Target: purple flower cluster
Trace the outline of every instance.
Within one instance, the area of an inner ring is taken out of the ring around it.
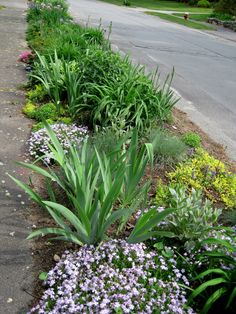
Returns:
[[[48,287],[38,305],[31,309],[28,314],[39,313],[37,314],[51,313],[49,314],[88,313],[106,314],[113,313],[137,313],[141,314],[156,313],[194,313],[192,309],[186,307],[186,293],[180,282],[188,286],[188,281],[183,272],[176,267],[176,260],[173,258],[166,260],[155,251],[148,250],[144,243],[134,244],[129,244],[124,240],[111,240],[96,247],[87,245],[83,247],[77,252],[65,252],[62,258],[52,270],[48,273],[48,277],[45,283]]]
[[[51,3],[47,1],[44,2],[43,0],[36,0],[32,1],[29,1],[28,4],[29,9],[36,9],[41,10],[39,9],[56,10],[64,10],[63,6],[59,3],[56,5]]]
[[[88,131],[87,127],[77,126],[75,124],[69,125],[63,123],[51,124],[51,128],[54,132],[63,148],[65,153],[68,153],[68,148],[72,145],[79,145],[88,135]],[[47,133],[45,127],[35,132],[32,132],[31,136],[28,141],[29,145],[29,153],[33,158],[38,158],[44,155],[43,160],[45,164],[50,164],[51,160],[51,152],[49,146],[51,141]]]

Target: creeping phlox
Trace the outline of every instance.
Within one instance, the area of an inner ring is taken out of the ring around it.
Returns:
[[[65,153],[67,153],[69,149],[70,145],[79,145],[88,135],[88,131],[87,127],[81,126],[76,126],[75,124],[69,125],[63,123],[51,124],[51,128],[54,132],[56,136],[63,148]],[[49,147],[50,139],[45,128],[43,128],[35,132],[32,132],[32,134],[28,141],[29,145],[29,153],[32,157],[37,158],[43,156],[42,159],[45,164],[50,164],[52,160],[51,159],[51,152]]]
[[[45,284],[48,287],[38,305],[31,309],[28,314],[38,313],[39,314],[48,313],[52,314],[61,313],[97,313],[101,314],[116,313],[177,313],[194,313],[192,309],[186,307],[186,293],[184,288],[179,284],[189,285],[188,281],[183,272],[177,268],[175,258],[165,259],[156,252],[148,250],[144,243],[134,244],[129,244],[124,240],[111,240],[103,243],[97,248],[92,245],[87,245],[83,247],[77,252],[72,252],[66,251],[61,259],[54,268],[49,272]]]

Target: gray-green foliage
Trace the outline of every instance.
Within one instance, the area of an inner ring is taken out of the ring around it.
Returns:
[[[95,146],[91,146],[85,141],[79,149],[71,145],[69,153],[65,154],[57,138],[48,125],[45,126],[52,143],[50,157],[59,168],[58,172],[54,167],[47,170],[34,164],[20,163],[21,165],[34,171],[43,176],[48,182],[50,201],[45,200],[27,185],[14,178],[12,179],[28,193],[33,200],[47,210],[59,227],[57,228],[44,228],[33,232],[29,237],[30,238],[44,234],[53,234],[58,239],[73,242],[79,244],[96,244],[102,241],[109,227],[115,222],[121,220],[123,225],[128,218],[145,198],[149,183],[142,185],[140,182],[145,170],[147,164],[152,158],[152,148],[151,144],[143,145],[139,150],[138,143],[137,131],[134,131],[128,148],[124,150],[119,148],[107,155],[103,152],[99,152]],[[67,200],[67,207],[57,202],[56,196],[51,186],[54,181],[64,192]]]
[[[221,209],[213,209],[212,204],[208,199],[203,200],[202,192],[199,190],[192,189],[191,194],[188,193],[186,188],[178,185],[174,188],[169,188],[169,189],[171,195],[170,200],[170,206],[174,211],[167,219],[168,224],[171,230],[180,240],[185,241],[187,246],[191,246],[194,242],[204,238],[209,231],[216,222],[221,214]]]
[[[182,160],[186,154],[186,146],[181,140],[181,139],[176,136],[172,135],[166,131],[162,129],[158,128],[159,129],[150,129],[146,135],[147,141],[152,143],[153,147],[154,157],[158,162],[162,162],[166,163],[177,162]]]

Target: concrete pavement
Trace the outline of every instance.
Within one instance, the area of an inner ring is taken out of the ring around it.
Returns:
[[[236,42],[220,37],[214,33],[199,31],[162,20],[157,17],[150,16],[131,8],[117,6],[94,0],[68,0],[71,7],[71,12],[78,22],[88,22],[92,25],[98,25],[102,18],[102,23],[106,29],[112,20],[112,42],[121,51],[130,55],[134,61],[145,65],[150,72],[158,66],[161,71],[163,77],[175,67],[175,77],[172,85],[182,99],[178,107],[187,113],[189,117],[215,140],[227,147],[227,154],[236,161],[236,46]]]
[[[18,57],[21,52],[26,49],[25,34],[26,27],[25,16],[26,1],[22,0],[14,1],[10,0],[6,1],[0,1],[0,5],[5,5],[6,9],[0,10],[0,122],[0,314],[9,314],[22,313],[27,309],[29,302],[33,299],[30,295],[33,281],[32,274],[32,258],[30,248],[30,242],[25,240],[31,228],[25,217],[29,214],[28,199],[22,191],[8,176],[8,173],[26,181],[27,176],[14,161],[24,160],[25,143],[28,137],[29,129],[29,122],[21,113],[21,108],[24,102],[24,93],[18,90],[18,85],[26,82],[26,76],[22,65],[17,62]]]

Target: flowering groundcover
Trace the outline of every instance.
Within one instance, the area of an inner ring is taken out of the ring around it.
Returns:
[[[57,123],[50,126],[63,148],[65,152],[68,152],[69,148],[71,144],[75,145],[79,145],[84,139],[88,134],[88,130],[87,127],[79,126],[74,125],[76,124],[68,125],[61,123]],[[45,164],[50,164],[51,160],[50,159],[50,150],[49,146],[50,142],[50,139],[45,128],[43,128],[35,132],[32,132],[30,139],[28,140],[29,148],[29,153],[33,158],[38,158],[45,155],[43,159]]]
[[[166,259],[155,251],[149,251],[144,243],[134,244],[129,244],[124,240],[112,240],[103,243],[98,247],[86,245],[77,252],[72,252],[66,251],[59,262],[48,274],[47,280],[45,282],[47,289],[44,294],[38,305],[31,309],[27,314],[41,314],[48,313],[52,314],[61,313],[98,313],[102,314],[115,313],[190,313],[194,313],[192,309],[186,307],[186,294],[185,290],[181,284],[188,286],[188,281],[184,274],[184,270],[179,270],[176,266],[176,262],[175,257]]]

